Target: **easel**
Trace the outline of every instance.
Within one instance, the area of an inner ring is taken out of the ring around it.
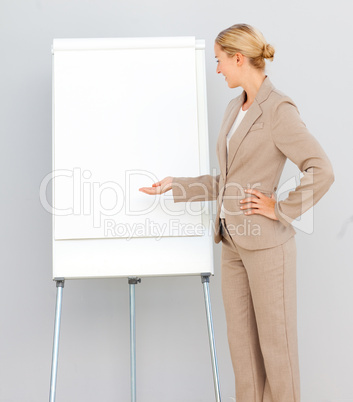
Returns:
[[[55,278],[57,290],[55,321],[53,347],[51,376],[50,393],[49,402],[55,402],[58,361],[58,357],[60,330],[62,303],[63,291],[65,280],[64,278]],[[201,280],[203,285],[208,331],[209,341],[213,373],[213,377],[216,402],[221,402],[217,361],[214,336],[209,287],[209,283],[210,273],[201,273]],[[130,303],[130,353],[131,387],[131,402],[136,402],[136,336],[135,313],[135,288],[136,284],[140,283],[142,279],[135,277],[128,278]]]

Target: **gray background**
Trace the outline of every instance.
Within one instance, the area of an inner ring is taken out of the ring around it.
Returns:
[[[0,402],[35,402],[48,400],[56,288],[51,279],[51,217],[40,204],[39,189],[41,181],[51,171],[51,46],[53,38],[76,37],[191,36],[206,40],[206,53],[211,171],[219,172],[215,149],[219,128],[227,102],[240,93],[240,89],[230,90],[221,76],[217,76],[213,48],[214,39],[219,31],[235,23],[246,22],[259,28],[276,49],[275,62],[268,64],[267,72],[276,87],[291,96],[298,106],[304,121],[325,149],[333,164],[336,180],[330,191],[314,209],[314,232],[310,234],[297,230],[298,264],[298,323],[302,395],[302,402],[353,402],[351,379],[353,357],[352,292],[352,187],[351,183],[352,159],[348,154],[352,149],[352,65],[351,42],[353,31],[347,3],[342,0],[333,2],[311,1],[212,1],[206,0],[169,2],[158,0],[147,1],[77,0],[0,0],[1,166],[1,259],[2,281],[0,296]],[[171,402],[214,401],[213,388],[201,283],[198,277],[169,278],[146,278],[137,288],[137,326],[138,400]],[[57,401],[129,401],[129,343],[128,286],[126,279],[68,281],[65,285],[59,363]],[[214,246],[215,276],[211,281],[212,303],[223,401],[234,401],[234,381],[228,349],[220,285],[220,244]],[[283,180],[297,172],[288,163]]]

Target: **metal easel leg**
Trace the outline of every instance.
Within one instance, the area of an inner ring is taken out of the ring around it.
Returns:
[[[136,402],[136,333],[135,310],[135,285],[141,282],[141,278],[128,278],[129,287],[130,303],[130,358],[131,392],[131,402]]]
[[[206,309],[207,321],[209,340],[213,372],[214,386],[215,392],[216,402],[221,402],[220,388],[219,383],[218,369],[216,353],[215,344],[213,325],[210,296],[209,289],[209,280],[210,274],[209,273],[205,274],[201,274],[201,278],[203,286],[204,292],[205,307]]]
[[[55,325],[54,330],[54,335],[52,357],[52,362],[51,377],[49,402],[55,402],[56,386],[57,375],[58,359],[59,340],[60,334],[61,311],[62,305],[62,299],[64,284],[64,279],[61,278],[56,280],[57,293],[56,302]]]

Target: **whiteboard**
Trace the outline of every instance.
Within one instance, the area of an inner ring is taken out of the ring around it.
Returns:
[[[169,176],[196,176],[209,173],[204,47],[204,42],[191,37],[166,38],[54,39],[53,46],[53,176],[52,182],[53,200],[53,278],[81,278],[131,276],[199,274],[205,272],[213,273],[212,236],[211,219],[201,202],[173,203],[171,191],[159,196],[149,196],[137,190]]]

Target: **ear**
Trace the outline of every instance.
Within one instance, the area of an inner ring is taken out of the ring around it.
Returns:
[[[235,61],[238,66],[242,66],[244,62],[244,56],[240,53],[239,52],[237,53],[233,56]]]

